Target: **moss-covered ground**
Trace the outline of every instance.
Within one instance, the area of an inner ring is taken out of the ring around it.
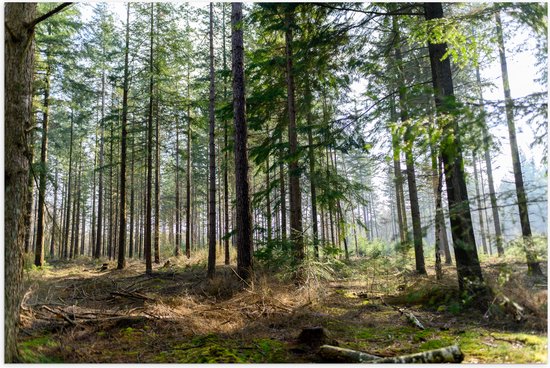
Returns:
[[[458,344],[464,353],[466,363],[545,363],[547,359],[547,281],[528,278],[522,264],[509,259],[485,261],[484,274],[491,291],[491,297],[484,303],[467,298],[457,291],[454,266],[444,266],[444,280],[436,281],[431,269],[426,277],[417,275],[407,266],[382,259],[355,259],[346,264],[339,263],[336,271],[329,277],[315,279],[304,286],[296,286],[281,274],[265,272],[244,286],[229,267],[219,267],[215,280],[206,280],[204,266],[193,260],[171,259],[169,265],[157,266],[152,277],[145,276],[142,264],[133,260],[125,271],[116,271],[112,263],[107,271],[98,271],[99,265],[90,260],[53,264],[41,270],[33,268],[25,273],[27,290],[22,310],[19,348],[23,361],[30,363],[80,362],[143,363],[244,363],[319,362],[316,352],[298,343],[297,338],[303,327],[323,326],[341,346],[381,356],[401,355]],[[414,314],[425,327],[423,331],[408,322],[398,308]]]

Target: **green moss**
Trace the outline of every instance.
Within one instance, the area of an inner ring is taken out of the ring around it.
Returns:
[[[200,363],[265,363],[288,362],[288,356],[284,344],[278,341],[269,339],[256,339],[251,342],[246,342],[230,339],[224,339],[212,334],[194,337],[191,341],[175,345],[170,351],[163,351],[153,359],[155,362]]]
[[[26,363],[59,363],[63,361],[47,352],[58,347],[60,344],[49,336],[43,336],[37,338],[31,339],[23,342],[19,344],[19,349],[22,361]]]

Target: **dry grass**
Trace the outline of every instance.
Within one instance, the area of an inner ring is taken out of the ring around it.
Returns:
[[[260,350],[261,354],[243,360],[260,362],[272,358],[257,341],[269,341],[281,345],[289,355],[277,361],[298,362],[314,362],[316,357],[296,344],[296,338],[304,327],[322,325],[344,346],[369,350],[380,355],[393,355],[420,350],[426,341],[424,335],[417,339],[415,330],[390,305],[404,305],[430,328],[432,340],[440,328],[452,331],[462,331],[474,325],[492,326],[499,331],[519,328],[508,313],[483,319],[483,312],[451,311],[456,296],[456,272],[453,267],[444,267],[444,280],[435,284],[432,268],[427,276],[416,276],[408,266],[398,268],[386,259],[357,260],[332,274],[332,280],[326,276],[320,277],[315,265],[308,266],[306,285],[295,286],[286,278],[260,270],[246,283],[239,279],[232,266],[218,266],[216,276],[213,280],[206,279],[206,252],[199,252],[189,259],[172,257],[160,265],[154,265],[153,276],[145,276],[142,262],[130,260],[126,270],[115,270],[115,262],[110,262],[108,271],[99,271],[100,264],[84,258],[73,264],[61,263],[53,264],[43,270],[30,270],[27,274],[28,291],[25,297],[22,319],[24,344],[46,337],[55,341],[43,348],[45,356],[53,356],[64,362],[123,362],[186,361],[182,355],[189,349],[219,347],[221,343],[234,354]],[[541,311],[546,302],[546,285],[535,285],[533,280],[521,276],[521,265],[511,264],[511,276],[506,283],[497,284],[503,265],[490,264],[483,270],[490,285],[502,285],[502,294],[515,301],[524,298],[521,304],[525,309],[522,322],[529,321],[529,327],[545,331],[542,327],[548,317]],[[196,338],[213,335],[220,339],[197,342]],[[226,358],[217,356],[214,361],[224,362]],[[386,336],[395,336],[390,345]],[[41,361],[35,357],[28,361]]]

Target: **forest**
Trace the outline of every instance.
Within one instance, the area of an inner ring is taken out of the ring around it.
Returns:
[[[4,362],[34,363],[547,363],[547,180],[548,54],[547,3],[328,2],[312,3],[194,2],[4,3]]]

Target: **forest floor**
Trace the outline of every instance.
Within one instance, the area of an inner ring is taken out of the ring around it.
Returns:
[[[25,362],[126,363],[130,362],[149,363],[251,362],[260,363],[290,362],[303,363],[320,361],[314,350],[296,340],[304,327],[322,326],[339,346],[386,357],[413,353],[456,344],[463,350],[465,363],[542,363],[547,361],[547,280],[537,280],[526,276],[526,269],[520,261],[489,259],[484,262],[484,276],[493,292],[489,306],[462,298],[456,289],[456,272],[453,266],[444,266],[444,279],[438,283],[431,268],[426,276],[415,275],[410,266],[395,267],[395,262],[383,257],[339,262],[339,270],[323,280],[312,276],[306,286],[297,287],[280,275],[266,272],[244,287],[230,266],[218,266],[215,280],[207,280],[203,261],[170,258],[170,264],[155,265],[153,276],[145,276],[142,262],[130,261],[126,270],[116,270],[112,261],[107,270],[101,270],[101,264],[86,258],[72,262],[55,262],[42,269],[31,269],[25,272],[27,289],[22,306],[19,348]],[[397,308],[412,312],[424,326],[423,330],[409,323]],[[541,263],[547,275],[546,262]]]

